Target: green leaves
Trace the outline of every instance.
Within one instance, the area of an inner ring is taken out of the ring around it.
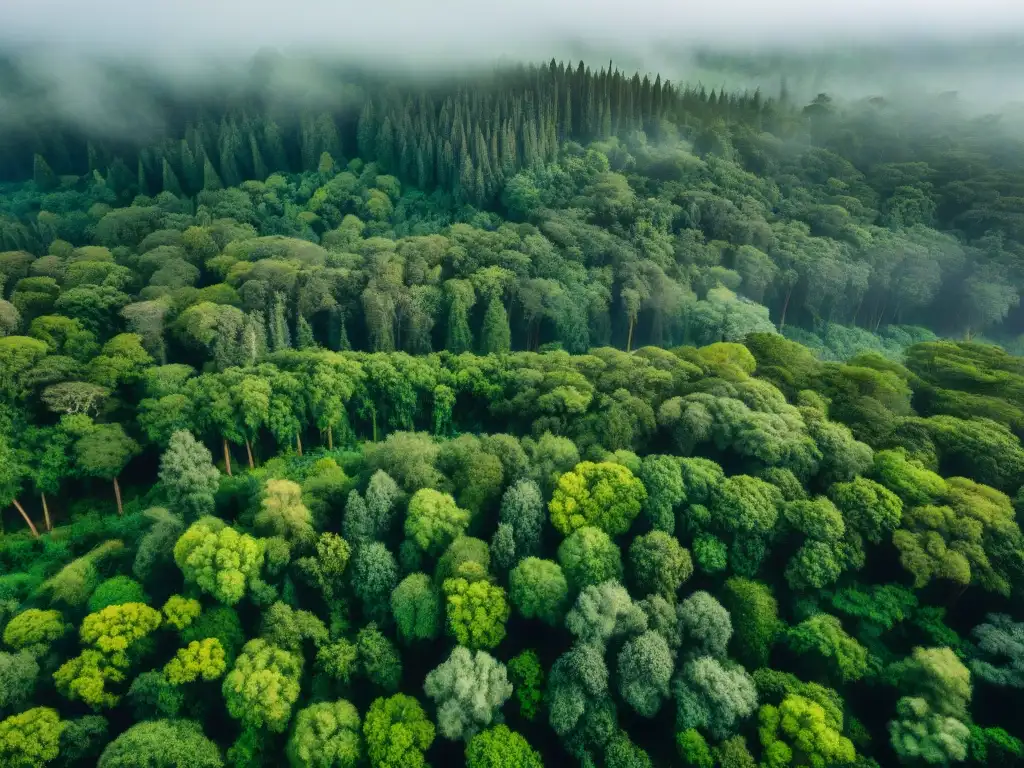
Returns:
[[[647,495],[642,483],[624,466],[607,462],[596,464],[592,462],[583,462],[560,477],[549,505],[551,521],[555,528],[567,535],[585,526],[597,527],[612,536],[621,535],[628,530],[634,518],[638,515]]]

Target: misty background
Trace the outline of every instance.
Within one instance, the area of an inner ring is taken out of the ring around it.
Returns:
[[[758,89],[775,98],[784,88],[793,101],[806,103],[822,91],[844,100],[879,95],[895,99],[953,93],[962,109],[1024,114],[1024,4],[1000,0],[965,2],[914,0],[865,0],[855,3],[790,0],[768,4],[747,0],[688,3],[647,0],[627,4],[573,0],[484,5],[463,0],[426,4],[404,0],[360,4],[325,0],[222,2],[179,0],[143,4],[122,0],[72,4],[66,0],[13,0],[0,4],[0,131],[34,131],[58,120],[100,135],[139,137],[160,133],[165,116],[163,101],[195,96],[216,100],[225,94],[257,90],[285,106],[337,108],[362,96],[339,85],[333,66],[370,67],[386,76],[474,76],[509,63],[582,60],[596,69],[613,61],[616,68],[660,75],[673,81],[741,91]]]

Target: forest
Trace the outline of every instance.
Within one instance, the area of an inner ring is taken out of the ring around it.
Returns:
[[[325,67],[340,97],[315,109],[289,110],[262,88],[280,61],[257,57],[247,85],[200,97],[157,88],[161,130],[131,138],[29,113],[0,127],[0,768],[371,768],[583,766],[587,768],[1024,766],[1024,534],[1024,308],[1024,140],[1013,122],[960,110],[947,94],[912,104],[705,88],[606,66],[553,62],[427,82]],[[33,98],[32,84],[5,58],[0,77],[7,98]]]

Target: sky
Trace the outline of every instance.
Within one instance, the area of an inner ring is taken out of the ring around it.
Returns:
[[[47,46],[51,50],[135,53],[168,58],[185,67],[199,54],[245,54],[264,46],[320,48],[399,63],[424,60],[459,61],[499,55],[533,58],[559,41],[577,38],[598,46],[630,48],[653,42],[740,46],[829,45],[919,36],[960,39],[986,34],[1024,31],[1024,3],[1019,0],[757,0],[553,0],[520,0],[514,3],[489,3],[476,0],[369,0],[357,3],[344,0],[125,0],[5,0],[0,3],[0,40]]]

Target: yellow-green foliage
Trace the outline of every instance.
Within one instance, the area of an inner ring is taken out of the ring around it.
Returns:
[[[455,636],[459,644],[471,649],[492,648],[498,645],[505,636],[505,624],[509,617],[510,609],[503,589],[484,580],[469,582],[461,577],[444,581],[443,588],[447,601],[447,619],[449,631]]]
[[[80,631],[82,641],[109,655],[119,665],[126,660],[125,653],[131,644],[144,637],[159,627],[162,619],[158,611],[142,603],[127,603],[119,605],[110,606],[96,613],[88,615],[83,621]]]
[[[3,642],[15,650],[28,650],[37,655],[42,655],[53,642],[63,636],[67,628],[59,611],[30,608],[13,617],[4,629]]]
[[[216,680],[224,674],[226,667],[226,658],[224,649],[217,638],[207,638],[200,641],[193,641],[186,647],[178,650],[175,657],[164,667],[164,674],[170,684],[177,685],[193,682],[200,678],[206,681]]]
[[[300,680],[302,669],[302,657],[272,645],[261,639],[256,639],[248,642],[236,660],[234,667],[225,677],[222,689],[228,711],[231,716],[242,721],[244,725],[254,728],[265,728],[278,733],[285,731],[291,716],[291,709],[297,700],[300,692]]]
[[[37,707],[15,715],[0,722],[0,766],[7,768],[40,768],[58,757],[60,737],[68,723],[62,722],[56,710],[45,707]]]
[[[609,462],[596,463],[585,461],[560,477],[549,505],[551,521],[555,528],[567,535],[584,526],[594,526],[614,537],[626,532],[639,512],[647,494],[643,485],[628,468],[620,464]]]
[[[201,604],[197,600],[176,595],[172,595],[166,602],[162,609],[167,624],[180,631],[188,628],[201,613]]]
[[[186,579],[225,604],[234,605],[242,599],[248,586],[257,579],[264,560],[264,549],[262,541],[227,526],[217,518],[203,518],[192,525],[178,540],[174,549],[174,558]]]
[[[121,698],[107,689],[107,684],[125,682],[126,676],[120,665],[113,663],[112,659],[98,650],[86,649],[78,656],[64,663],[54,674],[55,685],[59,693],[72,701],[80,700],[95,710],[116,705]]]

